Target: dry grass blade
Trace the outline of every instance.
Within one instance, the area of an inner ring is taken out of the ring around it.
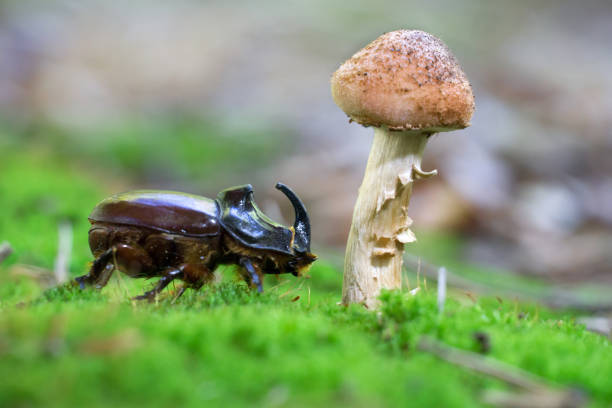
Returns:
[[[283,294],[279,295],[279,299],[284,297],[294,292],[299,291],[302,287],[305,281],[306,280],[302,280],[296,287],[291,288],[285,292]]]
[[[22,276],[30,279],[34,281],[39,285],[44,288],[48,288],[58,285],[52,272],[52,271],[37,266],[24,264],[16,264],[11,267],[9,271],[10,275],[15,276]]]

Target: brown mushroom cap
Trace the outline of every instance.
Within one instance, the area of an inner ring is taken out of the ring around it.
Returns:
[[[464,128],[468,126],[474,110],[474,99],[470,84],[454,56],[441,40],[425,32],[417,30],[398,30],[383,35],[352,56],[334,73],[331,81],[332,95],[335,102],[351,119],[365,126],[384,126],[394,130],[428,130],[435,132]]]

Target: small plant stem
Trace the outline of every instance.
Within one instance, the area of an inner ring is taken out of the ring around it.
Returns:
[[[13,253],[13,249],[9,243],[5,241],[1,244],[0,245],[0,263],[4,261],[7,258]]]
[[[62,284],[68,280],[68,272],[71,253],[73,236],[72,225],[67,221],[62,221],[58,227],[58,250],[54,265],[54,276],[57,284]]]
[[[445,299],[446,295],[446,268],[442,267],[438,269],[438,279],[437,286],[438,290],[437,295],[437,299],[439,314],[442,314],[444,310]]]

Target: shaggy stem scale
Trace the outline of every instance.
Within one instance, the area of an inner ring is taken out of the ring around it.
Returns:
[[[412,221],[408,214],[408,206],[414,180],[438,174],[435,170],[431,172],[424,172],[420,169],[423,151],[431,133],[415,131],[392,131],[383,127],[375,128],[375,134],[364,177],[355,207],[346,250],[342,303],[364,303],[369,309],[377,306],[377,298],[382,288],[395,289],[401,287],[401,273],[404,244],[417,240],[410,228]]]

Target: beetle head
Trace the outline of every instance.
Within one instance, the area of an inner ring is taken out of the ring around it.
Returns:
[[[290,273],[296,277],[304,274],[312,263],[317,259],[316,255],[309,252],[296,252],[292,255],[282,254],[283,255],[277,254],[265,258],[262,265],[262,271],[266,274],[275,274]]]
[[[311,265],[317,258],[317,256],[309,252],[296,252],[295,256],[287,262],[286,268],[286,272],[290,273],[297,277],[302,275],[307,272]]]

